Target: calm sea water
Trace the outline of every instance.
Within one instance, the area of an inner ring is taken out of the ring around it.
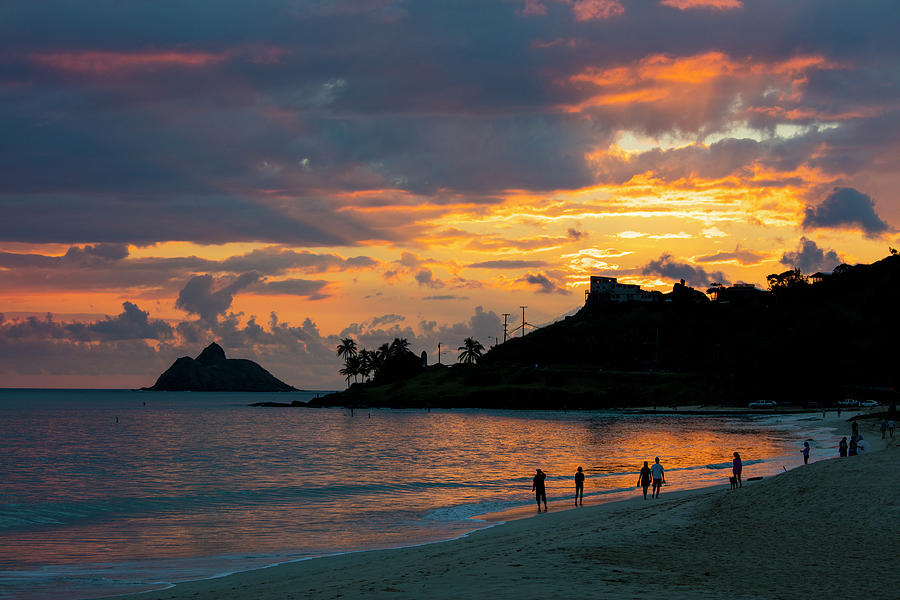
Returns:
[[[407,545],[456,537],[485,525],[469,517],[534,502],[530,487],[535,466],[547,471],[549,502],[570,502],[573,472],[580,464],[587,473],[586,496],[609,498],[635,493],[636,474],[643,461],[659,455],[667,471],[668,489],[682,489],[723,482],[734,450],[744,457],[745,476],[772,474],[799,463],[802,439],[814,438],[814,458],[832,454],[837,437],[814,420],[789,417],[750,419],[584,413],[453,410],[431,411],[253,408],[248,403],[267,400],[307,399],[315,394],[219,394],[78,390],[0,390],[0,598],[81,599],[163,587],[167,584],[331,553]]]

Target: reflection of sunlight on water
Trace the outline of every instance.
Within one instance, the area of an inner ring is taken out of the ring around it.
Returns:
[[[745,476],[778,473],[784,460],[799,461],[797,423],[762,423],[736,419],[510,411],[362,411],[247,408],[259,396],[224,395],[42,392],[48,396],[23,402],[23,392],[0,391],[0,439],[4,440],[4,504],[0,504],[0,571],[13,569],[34,574],[47,565],[137,564],[155,577],[172,577],[171,559],[185,558],[180,564],[195,577],[220,572],[223,564],[252,566],[312,554],[408,544],[453,537],[478,526],[466,517],[533,502],[531,478],[537,466],[548,472],[547,489],[551,501],[569,498],[576,466],[585,467],[587,497],[613,497],[633,493],[641,462],[660,455],[671,490],[724,482],[727,472],[706,465],[727,465],[735,449],[745,458]],[[832,435],[810,424],[802,434],[820,436],[826,448]]]

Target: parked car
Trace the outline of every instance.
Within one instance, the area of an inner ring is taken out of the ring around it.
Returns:
[[[874,400],[868,399],[870,400],[865,400],[860,402],[858,406],[867,408],[876,407],[880,405],[880,403]]]
[[[752,402],[747,405],[751,408],[773,408],[777,406],[776,402],[772,400],[758,400]]]
[[[859,401],[852,399],[846,399],[836,402],[837,406],[842,407],[854,407],[859,405]]]

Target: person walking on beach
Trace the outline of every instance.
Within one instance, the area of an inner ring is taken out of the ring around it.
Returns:
[[[888,421],[888,427],[890,438],[894,438],[894,431],[895,425],[893,420]]]
[[[880,425],[880,430],[882,437],[882,439],[885,439],[886,434],[888,427],[888,423],[886,419],[883,419]]]
[[[839,457],[846,457],[847,455],[848,447],[847,440],[846,436],[841,439],[839,443]]]
[[[664,469],[660,463],[660,457],[656,456],[654,465],[651,466],[652,484],[652,497],[657,498],[659,497],[660,489],[665,482]]]
[[[852,435],[850,439],[849,446],[848,456],[855,456],[859,453],[857,451],[858,449],[858,439],[856,435]]]
[[[733,475],[738,483],[738,487],[742,487],[741,475],[742,471],[742,462],[740,456],[738,452],[733,452]]]
[[[546,474],[540,469],[536,469],[536,473],[533,479],[533,483],[532,490],[535,494],[536,500],[538,507],[538,512],[541,512],[541,501],[543,501],[545,513],[547,510],[547,501],[545,487],[545,482]]]
[[[581,466],[578,466],[574,477],[575,481],[575,506],[582,505],[583,507],[583,496],[584,482],[585,476],[583,470]]]
[[[639,478],[637,483],[638,487],[643,487],[643,496],[646,501],[648,489],[651,484],[651,470],[648,465],[648,461],[644,461],[643,467],[641,469],[639,473]]]
[[[804,444],[803,450],[800,452],[803,454],[804,464],[808,464],[810,452],[810,447],[808,441],[805,441]]]

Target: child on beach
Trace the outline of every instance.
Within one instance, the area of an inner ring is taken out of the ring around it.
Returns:
[[[651,483],[651,470],[648,465],[648,461],[644,461],[644,464],[639,473],[639,478],[636,486],[643,488],[643,496],[646,501],[647,495],[648,489]]]
[[[733,452],[733,476],[735,477],[738,484],[738,487],[742,487],[741,475],[742,471],[742,462],[740,456],[738,452]]]
[[[803,450],[800,452],[803,454],[804,464],[808,464],[810,452],[810,448],[809,443],[805,440]]]
[[[657,499],[659,496],[661,486],[665,483],[664,470],[661,464],[658,456],[656,456],[654,465],[651,467],[652,481],[652,496]]]
[[[575,479],[575,505],[578,506],[579,504],[579,499],[581,500],[580,504],[583,505],[583,492],[585,475],[584,474],[581,466],[578,466],[574,477]]]
[[[542,470],[538,468],[533,479],[532,491],[535,493],[536,501],[538,505],[538,512],[541,512],[541,501],[543,501],[544,507],[544,512],[547,512],[547,501],[544,481],[547,475]]]

